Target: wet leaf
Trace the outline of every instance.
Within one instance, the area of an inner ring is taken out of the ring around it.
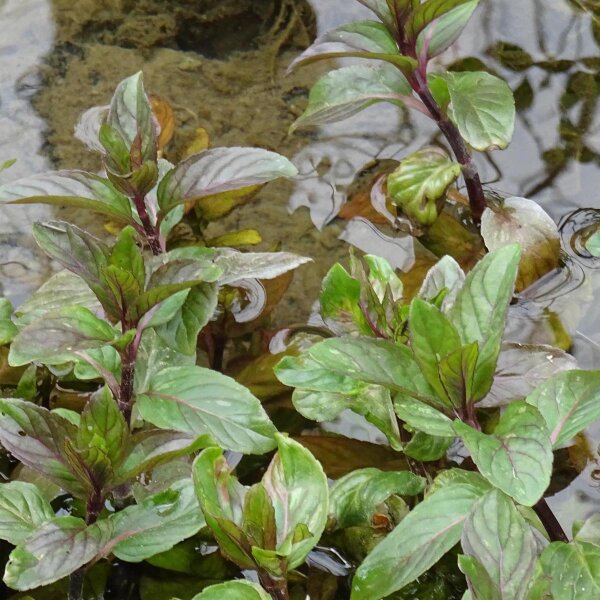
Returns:
[[[134,223],[129,199],[122,194],[106,179],[93,174],[74,170],[65,170],[30,176],[0,186],[0,203],[19,204],[40,204],[40,203],[86,209],[105,215],[122,223]]]
[[[482,491],[476,487],[466,484],[450,484],[428,496],[409,513],[400,523],[367,557],[357,570],[352,583],[352,600],[370,600],[383,597],[402,588],[417,578],[433,565],[460,540],[463,524],[476,500],[482,495]]]
[[[257,148],[246,148],[232,147],[207,150],[182,161],[173,169],[167,173],[159,185],[158,192],[159,205],[163,213],[186,201],[261,184],[283,177],[294,177],[298,172],[289,160],[278,154]]]
[[[6,450],[26,466],[41,473],[62,488],[77,496],[81,495],[83,488],[72,473],[64,451],[64,440],[75,438],[76,428],[71,423],[57,414],[27,401],[15,399],[0,399],[0,441]]]
[[[372,519],[378,507],[394,494],[411,496],[419,494],[424,490],[425,480],[408,471],[387,472],[374,468],[368,468],[352,472],[335,482],[330,492],[330,513],[336,520],[336,528],[343,528],[360,525],[372,526]]]
[[[478,0],[471,0],[462,3],[443,15],[436,18],[426,26],[422,30],[417,39],[417,53],[420,54],[427,45],[427,57],[432,58],[440,54],[452,45],[458,39],[478,4]]]
[[[112,548],[112,552],[117,558],[129,562],[138,562],[171,548],[181,541],[195,535],[205,524],[191,480],[186,479],[167,490],[146,498],[139,504],[127,507],[111,516],[115,544]]]
[[[521,291],[528,287],[544,275],[559,266],[560,254],[560,237],[557,226],[552,219],[536,202],[523,198],[512,197],[504,200],[501,207],[495,209],[487,208],[482,216],[481,232],[488,250],[492,252],[510,243],[519,243],[522,248],[522,254],[516,286],[517,291]]]
[[[502,415],[492,435],[485,434],[460,421],[454,421],[454,429],[464,442],[480,472],[493,484],[525,506],[532,506],[540,499],[550,483],[553,458],[549,432],[543,417],[538,410],[522,401],[515,401],[510,404]]]
[[[198,332],[209,322],[216,310],[218,301],[218,286],[214,284],[204,283],[191,288],[184,302],[169,321],[157,327],[155,331],[168,346],[186,355],[195,355],[196,351]]]
[[[181,432],[162,429],[150,429],[136,432],[132,434],[127,456],[114,477],[117,484],[131,480],[141,473],[149,471],[162,464],[182,456],[186,456],[211,443],[212,437],[204,435],[198,436]]]
[[[508,306],[513,294],[518,262],[520,257],[520,247],[512,244],[489,254],[468,274],[463,287],[457,295],[455,302],[449,310],[448,317],[460,334],[463,344],[478,343],[479,351],[473,385],[474,392],[473,401],[481,399],[487,394],[491,386],[501,345]]]
[[[106,284],[102,270],[108,266],[110,254],[108,247],[100,240],[80,229],[68,223],[59,221],[51,221],[46,223],[36,223],[33,227],[33,234],[38,244],[46,254],[70,271],[82,278],[94,293],[108,314],[117,318],[121,317],[118,301]]]
[[[20,366],[32,362],[41,362],[47,364],[61,364],[70,361],[76,352],[94,348],[98,348],[114,341],[117,337],[117,333],[110,324],[96,317],[87,308],[80,306],[74,306],[48,312],[22,329],[13,341],[9,354],[9,363],[13,366]]]
[[[17,481],[10,481],[0,486],[0,538],[14,545],[22,544],[37,528],[54,518],[54,511],[47,500],[42,496],[34,484]]]
[[[417,37],[429,24],[446,15],[461,5],[469,5],[473,4],[473,0],[428,0],[428,2],[417,4],[406,27],[407,33],[411,39],[416,40]],[[472,12],[476,6],[472,6],[470,11]]]
[[[436,402],[431,389],[424,378],[408,347],[379,339],[346,337],[328,339],[311,347],[308,352],[308,356],[330,371],[355,380],[383,386],[412,397],[435,404]]]
[[[238,281],[244,279],[272,279],[311,261],[310,258],[287,252],[268,252],[244,253],[233,249],[223,248],[216,251],[215,263],[223,270],[223,274],[219,279],[219,283],[223,285],[234,285]]]
[[[409,397],[398,395],[394,398],[394,407],[398,418],[417,430],[432,436],[454,438],[456,435],[452,426],[452,420],[442,413],[429,405]]]
[[[276,434],[278,450],[263,478],[263,484],[270,498],[275,511],[275,519],[277,527],[277,551],[286,557],[288,569],[294,569],[303,563],[310,550],[318,543],[326,525],[328,513],[329,491],[325,474],[320,464],[310,452],[298,442],[281,434]],[[307,530],[302,540],[295,540],[299,526]]]
[[[513,133],[515,120],[515,110],[513,94],[506,82],[486,72],[449,72],[439,75],[446,82],[451,102],[449,108],[448,115],[458,128],[465,141],[475,149],[481,151],[506,148],[510,142]]]
[[[600,418],[600,371],[590,371],[571,370],[559,373],[541,385],[527,397],[527,403],[537,408],[543,416],[547,425],[552,443],[555,448],[559,447],[570,441],[575,435]]]
[[[343,120],[378,102],[389,102],[397,104],[403,104],[407,97],[412,95],[412,90],[405,77],[391,65],[385,64],[377,67],[361,65],[346,67],[331,71],[317,82],[310,91],[308,105],[304,113],[293,125],[292,130],[303,126],[316,125]]]
[[[578,365],[573,357],[560,349],[543,345],[531,345],[503,342],[499,357],[493,383],[489,393],[477,406],[483,407],[500,406],[505,405],[516,399],[524,399],[540,385],[558,372],[575,369]]]
[[[54,582],[68,575],[93,559],[110,540],[112,529],[109,521],[105,520],[88,527],[82,519],[71,516],[58,517],[43,525],[21,545],[11,552],[4,576],[5,583],[13,589],[22,591],[37,588]]]
[[[499,490],[492,490],[479,500],[474,506],[464,525],[461,543],[464,553],[477,559],[488,574],[499,593],[497,597],[509,600],[524,600],[537,561],[538,545],[531,528],[512,501]]]
[[[255,567],[251,554],[251,548],[246,536],[242,529],[244,500],[248,488],[239,483],[236,477],[232,475],[231,470],[224,457],[220,448],[211,447],[202,451],[195,460],[193,466],[193,477],[196,493],[207,523],[216,539],[223,554],[230,560],[242,568],[247,568],[251,569]]]
[[[244,453],[265,453],[274,447],[273,435],[276,431],[257,399],[245,388],[232,379],[214,371],[194,366],[188,367],[172,367],[151,375],[147,389],[137,397],[137,406],[142,418],[162,428],[171,429],[195,434],[210,433],[222,447]]]
[[[465,276],[463,271],[456,261],[450,256],[446,255],[437,262],[427,273],[419,291],[418,296],[428,302],[433,302],[443,294],[443,299],[441,307],[446,313],[454,302],[459,291],[464,286]]]
[[[545,548],[540,558],[540,562],[545,576],[550,580],[549,587],[553,598],[568,598],[572,600],[587,600],[596,596],[600,596],[600,575],[599,571],[600,557],[600,547],[586,542],[572,542],[568,544],[561,542],[554,542]]]
[[[430,147],[419,150],[401,161],[400,166],[387,178],[387,189],[393,203],[401,208],[406,215],[420,225],[427,226],[431,225],[438,217],[440,201],[444,200],[447,189],[461,175],[461,168],[459,164],[451,160],[445,152],[435,147]]]
[[[387,28],[381,23],[374,21],[360,21],[346,24],[329,31],[321,36],[306,50],[290,64],[289,70],[301,65],[305,65],[325,59],[349,57],[367,58],[387,61],[406,73],[410,73],[417,65],[414,58],[403,56],[399,53],[397,44]]]
[[[144,90],[142,73],[138,72],[119,83],[112,98],[106,122],[111,127],[122,137],[130,154],[136,145],[139,144],[139,163],[141,164],[147,161],[156,161],[157,155],[157,133],[152,108]]]
[[[416,297],[411,304],[409,316],[409,320],[411,347],[416,360],[429,384],[436,392],[439,398],[447,404],[456,406],[443,379],[441,378],[440,365],[440,360],[461,348],[461,340],[457,330],[443,313],[433,305]]]
[[[210,586],[195,596],[192,600],[270,600],[271,596],[264,591],[259,585],[248,581],[229,581],[224,583]]]

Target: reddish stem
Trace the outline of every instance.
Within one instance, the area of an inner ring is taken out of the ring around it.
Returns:
[[[163,252],[160,242],[159,234],[156,228],[152,224],[149,217],[145,203],[144,198],[141,194],[136,193],[133,198],[136,209],[142,223],[147,243],[156,257]]]

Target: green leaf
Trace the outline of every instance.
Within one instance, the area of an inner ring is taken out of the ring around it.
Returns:
[[[137,243],[137,235],[135,231],[132,227],[126,227],[120,232],[112,249],[109,260],[110,264],[121,269],[125,270],[130,273],[138,284],[140,289],[144,289],[145,279],[144,259],[140,248]]]
[[[140,504],[128,507],[112,516],[113,536],[117,542],[112,549],[112,553],[119,559],[129,562],[139,562],[154,555],[168,550],[181,541],[195,535],[205,524],[191,480],[187,479],[174,485],[167,490],[144,499]]]
[[[264,549],[268,551],[274,551],[277,546],[277,528],[275,518],[275,510],[265,487],[261,481],[248,489],[247,490],[244,498],[242,528],[253,548],[253,554],[256,559],[255,549]]]
[[[27,325],[47,312],[69,306],[84,306],[97,315],[102,312],[102,308],[96,297],[82,278],[68,271],[60,271],[51,277],[22,304],[15,311],[15,322],[20,327]]]
[[[67,459],[64,453],[64,441],[75,437],[76,429],[71,423],[57,414],[49,411],[30,402],[16,399],[0,399],[0,441],[6,450],[26,466],[41,473],[65,490],[75,495],[81,495],[83,488],[72,473]]]
[[[432,436],[418,430],[404,447],[403,451],[405,455],[416,460],[423,461],[435,461],[440,459],[445,456],[448,450],[454,442],[454,438],[436,436]]]
[[[524,290],[546,274],[559,266],[560,254],[560,235],[557,226],[549,215],[535,202],[525,198],[511,197],[503,200],[501,206],[489,207],[483,213],[481,223],[481,234],[489,251],[494,251],[510,243],[520,243],[522,250],[522,254],[517,282],[517,290]]]
[[[321,283],[320,306],[320,312],[325,324],[337,334],[351,333],[357,330],[364,335],[368,335],[372,332],[360,308],[361,287],[360,282],[349,274],[342,265],[336,263],[329,271]]]
[[[144,91],[142,72],[138,72],[120,82],[116,89],[111,102],[106,123],[120,135],[126,144],[127,148],[132,155],[139,154],[138,161],[140,165],[147,161],[156,161],[157,153],[157,136],[155,120],[150,103]],[[138,143],[140,148],[135,148]]]
[[[406,74],[411,73],[417,66],[417,61],[413,58],[401,55],[394,39],[386,27],[381,23],[374,21],[360,21],[346,24],[327,32],[315,40],[312,45],[290,64],[289,69],[326,59],[348,57],[353,57],[382,60],[394,65]]]
[[[212,149],[196,154],[181,162],[173,169],[167,173],[159,184],[158,195],[160,209],[164,215],[179,204],[201,198],[265,183],[283,177],[294,177],[298,171],[288,159],[276,153],[257,148],[230,147]]]
[[[454,302],[457,294],[464,284],[465,279],[465,275],[463,271],[456,261],[451,256],[446,255],[435,264],[427,273],[418,294],[419,298],[432,303],[438,299],[443,293],[443,299],[441,307],[444,312],[448,312],[449,308]]]
[[[527,590],[534,571],[538,553],[538,545],[531,528],[509,498],[498,490],[492,490],[479,500],[474,506],[464,525],[461,542],[463,550],[466,554],[476,558],[486,571],[505,600],[520,600],[526,597]]]
[[[459,555],[458,560],[458,564],[460,569],[465,575],[471,590],[467,590],[461,600],[502,600],[499,590],[483,566],[478,560],[471,556]]]
[[[58,221],[52,221],[45,223],[38,223],[33,226],[33,234],[38,244],[46,254],[83,279],[94,293],[108,314],[120,320],[121,314],[118,302],[106,284],[102,270],[108,266],[109,258],[109,249],[103,242],[80,229],[67,223]]]
[[[474,387],[473,383],[478,355],[478,346],[475,342],[459,348],[441,359],[439,365],[439,374],[442,385],[452,405],[458,408],[472,403],[475,395]]]
[[[193,476],[196,493],[206,520],[216,539],[223,554],[242,568],[251,569],[255,567],[251,552],[250,545],[242,529],[244,498],[247,489],[231,474],[231,470],[222,454],[222,450],[217,447],[211,447],[202,451],[193,463]]]
[[[271,596],[264,591],[259,585],[248,581],[243,581],[230,581],[220,584],[213,585],[208,587],[200,593],[195,596],[192,600],[270,600]]]
[[[277,530],[277,550],[283,553],[286,546],[290,549],[285,552],[289,569],[293,569],[303,563],[310,550],[318,543],[327,521],[328,509],[328,488],[327,479],[320,464],[306,448],[297,442],[281,434],[276,434],[278,450],[263,478],[263,483],[274,507]],[[307,535],[299,541],[294,540],[298,526],[308,528]]]
[[[370,9],[377,15],[390,31],[394,31],[396,24],[395,20],[391,13],[390,8],[386,0],[357,0],[362,4]]]
[[[11,552],[4,576],[4,581],[10,588],[21,591],[37,588],[54,582],[70,574],[93,559],[110,540],[112,529],[109,521],[100,521],[88,528],[82,519],[70,516],[58,517],[43,525],[21,545]]]
[[[479,491],[481,496],[493,489],[489,482],[482,476],[478,473],[458,468],[449,468],[438,473],[433,481],[427,489],[426,496],[430,496],[439,490],[452,485],[463,484],[474,487]]]
[[[462,288],[458,294],[454,303],[448,312],[448,317],[459,333],[464,344],[479,343],[479,352],[474,381],[474,401],[481,399],[487,394],[491,386],[501,345],[509,303],[512,298],[520,255],[519,245],[510,245],[485,256],[468,275]]]
[[[447,356],[461,347],[460,337],[456,329],[444,314],[434,306],[416,297],[411,304],[409,316],[409,323],[411,347],[416,360],[428,382],[440,398],[447,404],[456,406],[448,393],[440,376],[440,359]]]
[[[0,165],[0,172],[1,172],[9,168],[17,162],[17,159],[9,159]]]
[[[90,398],[81,414],[81,419],[76,439],[76,444],[79,450],[84,450],[88,448],[93,448],[105,455],[114,470],[119,467],[128,451],[129,439],[129,427],[110,391],[105,387]]]
[[[191,289],[184,302],[171,319],[167,322],[156,328],[156,333],[172,348],[182,353],[196,356],[196,344],[200,330],[211,320],[217,308],[218,294],[218,287],[213,284],[205,283],[196,286]]]
[[[213,283],[222,275],[222,269],[211,260],[206,259],[179,259],[171,260],[160,266],[152,273],[148,282],[148,289],[139,296],[130,307],[127,318],[134,323],[155,306],[181,291],[203,283]]]
[[[550,483],[553,457],[550,438],[544,419],[538,410],[522,401],[515,401],[509,405],[500,418],[493,435],[487,435],[462,422],[454,421],[454,429],[463,440],[481,474],[493,484],[525,506],[532,506],[540,499]]]
[[[221,248],[216,250],[215,263],[223,270],[223,274],[219,279],[219,283],[223,285],[234,285],[241,279],[272,279],[311,261],[312,259],[287,252],[242,252],[228,248]]]
[[[121,375],[121,358],[117,350],[112,346],[102,346],[104,347],[77,352],[77,356],[81,359],[74,365],[74,376],[81,381],[100,379],[104,378],[106,380],[110,375],[114,376],[116,382],[120,381]]]
[[[467,143],[475,149],[483,152],[494,149],[503,149],[507,147],[512,137],[515,120],[515,106],[512,91],[506,82],[486,72],[448,72],[438,76],[445,80],[451,101],[449,108],[448,115],[457,127],[461,135]]]
[[[426,480],[407,471],[385,472],[375,468],[366,468],[352,472],[335,482],[330,492],[330,513],[336,520],[336,528],[343,528],[361,525],[371,526],[373,516],[380,505],[394,494],[411,496],[419,494],[424,490]]]
[[[90,173],[72,170],[65,170],[30,176],[0,186],[0,203],[21,204],[37,204],[41,203],[89,210],[102,214],[122,223],[134,223],[130,202],[128,198],[122,194],[106,179]]]
[[[330,72],[318,81],[311,90],[307,107],[304,113],[293,125],[292,130],[303,126],[316,125],[343,120],[378,102],[389,102],[402,105],[412,94],[412,90],[406,79],[397,69],[390,65],[384,64],[377,67],[359,65],[341,68]]]
[[[308,356],[330,371],[352,379],[382,386],[432,404],[436,403],[433,393],[423,376],[409,349],[404,346],[385,340],[378,339],[346,337],[329,339],[314,345],[308,350]]]
[[[425,2],[417,5],[406,27],[406,32],[410,39],[416,40],[419,34],[430,24],[462,5],[468,4],[472,4],[472,0],[428,0]]]
[[[550,433],[550,438],[554,448],[560,447],[571,440],[575,435],[600,418],[600,371],[592,371],[570,370],[558,374],[542,384],[526,398],[527,403],[537,408],[544,418]]]
[[[117,484],[126,482],[133,479],[138,475],[179,457],[190,455],[195,451],[212,443],[210,436],[203,435],[197,436],[181,432],[159,429],[137,431],[131,435],[129,450],[125,459],[114,476]]]
[[[244,453],[263,453],[272,449],[275,445],[273,437],[276,431],[259,402],[248,390],[230,378],[214,371],[196,366],[172,367],[151,375],[147,389],[137,397],[137,406],[141,417],[159,427],[196,434],[210,433],[223,448],[234,450]]]
[[[540,562],[545,576],[550,579],[550,590],[553,598],[557,599],[582,600],[589,600],[596,597],[600,597],[600,547],[586,542],[572,542],[568,544],[561,542],[554,542],[545,548],[540,558]]]
[[[21,544],[38,528],[55,517],[54,511],[47,500],[43,497],[34,484],[17,481],[11,481],[0,485],[0,538],[14,545]]]
[[[476,500],[482,495],[482,491],[474,486],[466,484],[450,484],[428,496],[409,513],[390,534],[381,541],[357,569],[352,584],[351,600],[371,600],[384,597],[400,589],[416,579],[434,564],[460,540],[463,524]]]
[[[432,225],[438,217],[439,211],[439,203],[444,199],[448,188],[461,174],[461,168],[459,164],[451,160],[444,151],[436,147],[427,147],[416,152],[402,160],[398,168],[388,176],[387,183],[388,194],[395,205],[400,207],[407,216],[424,226]]]
[[[435,408],[429,405],[409,397],[398,395],[394,399],[394,406],[397,417],[412,427],[418,430],[433,436],[453,438],[456,437],[453,427],[451,419]]]
[[[465,27],[478,4],[478,0],[471,0],[465,2],[451,10],[442,16],[436,19],[424,28],[418,36],[417,41],[417,55],[421,54],[425,45],[427,46],[427,57],[432,58],[440,54],[452,45],[459,37]]]
[[[388,390],[379,386],[370,385],[332,372],[307,356],[284,357],[276,366],[274,371],[279,380],[285,384],[295,388],[292,398],[295,408],[305,417],[320,422],[332,420],[344,410],[349,409],[363,416],[385,434],[393,447],[399,450],[402,446],[400,440],[399,431]]]
[[[42,317],[34,321],[22,329],[13,341],[9,354],[9,363],[13,366],[24,365],[34,361],[57,365],[72,360],[74,352],[101,347],[115,340],[116,332],[110,324],[98,318],[86,308],[81,306],[73,306],[48,312]]]

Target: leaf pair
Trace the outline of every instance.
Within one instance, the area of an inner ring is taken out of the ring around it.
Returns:
[[[0,491],[0,518],[3,525],[2,536],[18,546],[11,552],[4,576],[5,583],[15,590],[29,590],[49,584],[69,575],[82,566],[91,564],[113,553],[117,558],[130,562],[139,562],[155,554],[168,550],[182,540],[194,535],[204,524],[190,480],[175,484],[172,488],[159,493],[91,525],[86,525],[83,520],[72,516],[55,517],[52,508],[39,494],[34,485],[15,482],[3,485]],[[28,528],[21,515],[15,514],[14,506],[33,516],[33,527]]]
[[[207,522],[218,542],[222,552],[241,568],[258,570],[273,579],[286,579],[288,571],[299,566],[320,538],[326,524],[328,511],[328,489],[326,477],[320,465],[306,448],[282,435],[276,434],[278,450],[261,482],[249,488],[241,485],[233,475],[219,448],[210,448],[203,451],[194,463],[194,479],[199,500]]]

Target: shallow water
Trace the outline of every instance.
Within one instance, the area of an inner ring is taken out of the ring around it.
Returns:
[[[278,0],[259,2],[268,16],[265,24],[253,17],[252,2],[203,2],[208,8],[199,21],[185,0],[162,2],[155,0],[0,0],[0,164],[13,157],[18,163],[0,175],[2,182],[54,167],[97,169],[99,165],[71,135],[79,114],[89,106],[107,103],[118,80],[142,68],[149,91],[170,101],[179,127],[166,155],[175,161],[194,138],[197,127],[207,129],[212,145],[256,145],[274,149],[292,158],[302,172],[297,182],[270,185],[253,201],[210,229],[213,236],[232,228],[259,227],[266,247],[281,242],[284,249],[312,256],[316,263],[302,268],[275,318],[282,324],[307,318],[323,276],[332,263],[347,256],[347,244],[337,239],[342,235],[363,249],[393,258],[400,266],[406,259],[394,245],[359,223],[348,224],[334,219],[357,172],[374,158],[397,158],[432,140],[438,133],[425,119],[380,104],[347,122],[289,136],[286,130],[302,109],[308,87],[326,67],[317,64],[285,77],[286,66],[315,35],[343,22],[371,14],[364,7],[347,0],[309,0]],[[548,326],[545,308],[559,315],[574,340],[574,354],[584,368],[600,368],[600,261],[587,256],[578,242],[578,232],[600,217],[600,128],[598,107],[599,29],[583,0],[529,0],[483,3],[460,42],[442,58],[446,65],[469,56],[482,60],[518,91],[519,111],[514,141],[506,151],[476,157],[486,184],[506,194],[533,197],[561,224],[567,268],[527,294],[528,304],[514,308],[511,329],[523,339],[546,340]],[[0,282],[6,294],[17,303],[49,275],[53,267],[36,249],[29,235],[30,222],[52,215],[53,210],[36,206],[28,208],[3,208],[0,214]],[[599,467],[591,461],[583,474],[551,503],[565,527],[600,507],[600,492],[591,474]],[[78,223],[102,232],[98,219],[77,214]],[[514,44],[530,55],[517,52],[493,52],[499,42]]]

